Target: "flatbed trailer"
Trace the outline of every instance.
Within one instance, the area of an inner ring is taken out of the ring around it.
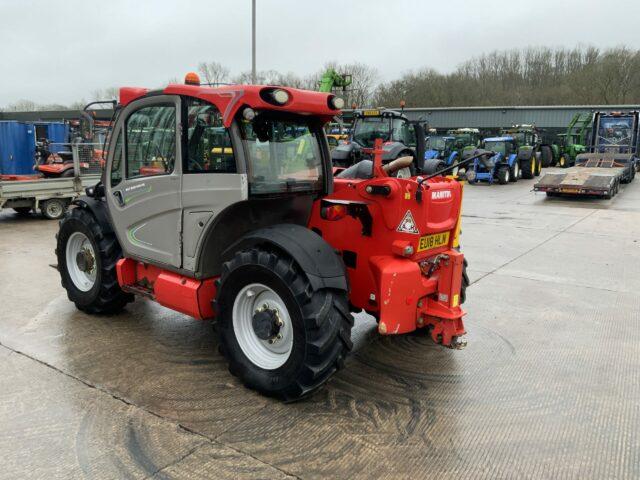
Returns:
[[[633,179],[635,171],[634,165],[622,163],[614,158],[586,158],[588,154],[578,157],[576,166],[557,172],[546,173],[534,186],[534,191],[546,192],[548,196],[560,195],[585,196],[598,196],[610,199],[618,193],[620,183],[628,183]]]
[[[63,215],[72,200],[83,193],[87,187],[94,186],[100,179],[100,174],[71,177],[49,178],[30,178],[23,176],[0,176],[0,210],[4,208],[12,208],[19,213],[26,213],[40,210],[46,218],[54,219],[59,218]]]

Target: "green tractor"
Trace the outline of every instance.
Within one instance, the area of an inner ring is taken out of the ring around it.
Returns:
[[[576,113],[568,125],[566,133],[558,135],[559,141],[559,155],[558,166],[565,168],[575,165],[577,155],[587,152],[587,132],[590,128],[593,119],[593,115],[589,113],[584,114]]]
[[[531,159],[531,169],[523,168],[522,173],[523,178],[533,178],[533,176],[539,176],[542,168],[552,166],[556,164],[560,156],[560,152],[558,147],[542,141],[542,132],[533,124],[520,124],[501,130],[501,136],[512,136],[518,145],[518,157],[520,161]]]

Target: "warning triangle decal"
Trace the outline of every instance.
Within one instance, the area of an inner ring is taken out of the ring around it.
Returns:
[[[396,231],[405,233],[420,234],[417,228],[412,214],[410,210],[407,210],[402,220],[398,226]]]

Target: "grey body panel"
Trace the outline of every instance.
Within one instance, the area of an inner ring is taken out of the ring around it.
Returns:
[[[126,178],[126,158],[121,160],[122,180],[116,187],[111,187],[109,175],[105,174],[106,184],[106,199],[113,227],[125,256],[178,268],[182,265],[181,250],[182,208],[180,195],[182,178],[181,152],[180,97],[165,95],[157,95],[133,102],[123,109],[114,128],[114,139],[118,132],[123,135],[125,122],[129,115],[140,108],[161,104],[173,103],[176,107],[176,153],[173,172],[169,174]],[[112,163],[115,149],[110,148],[107,166],[107,173]],[[122,155],[126,156],[126,148],[122,148]],[[116,196],[120,195],[124,202],[120,202]],[[122,144],[126,144],[125,136]]]
[[[182,194],[183,216],[183,241],[184,245],[183,258],[183,269],[195,272],[197,265],[197,261],[203,249],[205,234],[212,226],[216,218],[228,207],[248,199],[248,186],[246,174],[229,174],[200,173],[183,175]]]

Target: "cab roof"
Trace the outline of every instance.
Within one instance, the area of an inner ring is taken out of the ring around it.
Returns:
[[[161,90],[151,90],[146,88],[124,87],[120,88],[120,105],[125,106],[140,98],[164,94],[195,97],[215,105],[222,114],[224,126],[229,127],[235,115],[241,108],[250,107],[256,110],[269,110],[287,112],[319,117],[323,122],[328,122],[335,116],[341,114],[340,110],[331,108],[329,101],[336,95],[332,94],[271,85],[228,85],[217,87],[182,84],[171,84]],[[289,96],[289,100],[283,105],[270,101],[270,94],[275,90],[285,90]]]
[[[485,143],[487,141],[495,142],[502,141],[504,142],[511,141],[515,140],[510,136],[502,136],[500,137],[494,137],[486,138],[484,139]]]

